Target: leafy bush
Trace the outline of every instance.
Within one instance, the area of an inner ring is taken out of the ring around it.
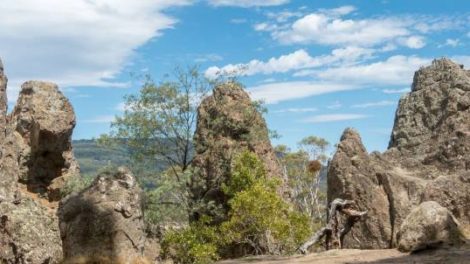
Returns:
[[[209,224],[211,219],[206,219],[193,223],[185,229],[168,233],[164,238],[163,247],[164,256],[171,257],[176,263],[206,263],[214,261],[221,257],[236,257],[249,254],[288,254],[294,252],[297,247],[308,238],[312,231],[309,217],[294,210],[278,193],[280,181],[273,179],[267,179],[265,167],[255,154],[248,152],[243,152],[233,163],[233,172],[230,179],[222,188],[229,198],[229,203],[230,208],[227,221],[215,226]],[[223,233],[223,239],[219,235]]]
[[[229,187],[223,189],[233,191],[240,183],[243,188],[238,190],[229,202],[230,207],[229,220],[225,222],[221,225],[221,232],[225,234],[232,245],[237,245],[238,250],[242,250],[242,255],[251,254],[279,254],[292,253],[311,233],[310,221],[308,216],[295,211],[288,203],[284,201],[277,191],[280,183],[277,179],[266,179],[266,172],[262,163],[253,153],[248,152],[244,152],[236,161],[234,168],[233,178],[229,182]]]
[[[190,224],[190,226],[181,230],[174,230],[170,231],[166,234],[162,242],[163,258],[170,258],[177,263],[189,264],[191,263],[198,264],[198,263],[202,264],[214,262],[220,258],[218,252],[221,242],[218,227],[208,226],[207,221],[201,220],[201,221]]]

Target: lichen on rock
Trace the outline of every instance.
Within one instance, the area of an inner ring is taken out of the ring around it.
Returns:
[[[396,112],[395,121],[388,150],[383,153],[376,152],[368,154],[361,142],[359,134],[348,129],[344,133],[329,167],[327,196],[329,202],[336,198],[351,199],[355,200],[359,209],[368,209],[369,213],[364,222],[356,225],[351,232],[351,236],[345,239],[344,248],[385,248],[397,246],[396,235],[400,226],[413,208],[426,201],[436,201],[449,210],[464,226],[470,226],[470,182],[468,174],[470,163],[470,72],[446,58],[433,61],[432,65],[419,69],[415,74],[411,92],[401,98]]]

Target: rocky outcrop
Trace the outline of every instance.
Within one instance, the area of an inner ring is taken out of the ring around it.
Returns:
[[[19,181],[27,186],[29,192],[37,193],[52,201],[60,201],[60,190],[65,183],[66,178],[78,174],[78,166],[73,156],[71,142],[71,137],[75,123],[75,116],[71,104],[58,89],[57,85],[46,82],[30,81],[23,84],[18,101],[10,119],[10,123],[21,140],[18,141],[20,151],[19,156]]]
[[[54,84],[34,81],[23,83],[16,107],[10,115],[6,115],[6,78],[3,74],[3,66],[0,62],[0,146],[1,150],[0,167],[0,263],[59,263],[62,258],[62,249],[58,219],[56,215],[57,202],[60,198],[59,193],[67,177],[78,172],[78,166],[73,157],[70,143],[72,131],[75,124],[75,117],[71,105]]]
[[[398,249],[405,252],[416,251],[429,248],[444,246],[458,246],[464,243],[463,235],[460,229],[459,224],[450,211],[433,201],[429,201],[421,204],[417,207],[413,209],[403,222],[398,233]]]
[[[395,122],[388,150],[383,153],[375,152],[368,154],[361,142],[359,134],[350,128],[345,131],[338,146],[337,151],[330,163],[328,174],[328,201],[338,198],[355,200],[360,210],[370,210],[364,222],[355,225],[349,237],[345,238],[344,248],[384,248],[397,246],[396,235],[400,226],[412,209],[425,201],[434,200],[449,209],[463,225],[470,225],[470,183],[468,171],[470,167],[470,72],[447,59],[433,61],[431,66],[423,68],[416,72],[410,93],[401,98],[396,113]]]
[[[134,177],[130,171],[121,167],[115,172],[106,172],[99,175],[90,186],[78,194],[72,195],[60,202],[58,214],[60,221],[60,230],[62,238],[64,256],[66,263],[79,260],[83,263],[90,263],[94,261],[105,260],[111,263],[134,263],[143,257],[145,241],[145,232],[141,202],[141,191]]]
[[[194,211],[192,215],[193,220],[197,220],[202,215],[208,215],[214,218],[215,222],[223,219],[227,209],[226,198],[221,189],[222,184],[228,180],[231,174],[232,161],[237,155],[246,150],[256,153],[266,166],[268,177],[282,177],[279,165],[269,139],[268,130],[264,119],[248,95],[238,83],[229,82],[220,85],[215,88],[212,95],[205,99],[198,108],[198,117],[196,133],[194,139],[196,153],[192,165],[195,170],[190,186]]]

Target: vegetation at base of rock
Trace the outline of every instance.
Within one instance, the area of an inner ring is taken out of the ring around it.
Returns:
[[[213,225],[210,218],[203,217],[186,228],[178,231],[174,231],[166,235],[163,243],[165,255],[182,263],[204,263],[209,259],[213,261],[221,257],[234,257],[247,255],[268,254],[286,254],[293,253],[296,249],[311,233],[310,220],[308,216],[294,210],[278,193],[279,180],[267,178],[264,166],[256,154],[245,151],[234,160],[232,177],[230,181],[222,188],[229,198],[228,202],[229,208],[227,220],[219,224]],[[224,234],[222,240],[219,234]]]
[[[280,186],[280,192],[287,195],[287,188],[269,138],[269,134],[266,123],[259,108],[259,103],[253,103],[241,84],[232,80],[228,82],[218,84],[213,91],[212,95],[203,100],[198,109],[198,119],[196,132],[194,138],[195,155],[192,165],[194,172],[189,183],[189,192],[191,196],[191,211],[190,220],[196,221],[203,216],[210,216],[213,222],[221,222],[226,220],[229,208],[228,201],[230,197],[222,190],[223,186],[227,185],[233,174],[233,160],[241,153],[248,150],[257,154],[265,167],[267,178],[279,178],[282,182]]]
[[[201,264],[210,263],[220,259],[219,252],[220,245],[224,244],[221,240],[221,236],[217,227],[208,225],[207,219],[204,219],[190,224],[189,227],[179,230],[172,230],[167,233],[162,243],[163,257],[169,259],[171,259],[177,263],[191,264],[189,263]]]

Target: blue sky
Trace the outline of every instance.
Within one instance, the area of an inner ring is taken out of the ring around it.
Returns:
[[[294,148],[299,140],[308,135],[322,136],[335,145],[346,126],[358,129],[369,151],[386,149],[393,124],[394,113],[400,96],[409,91],[414,71],[436,58],[447,56],[470,68],[470,2],[466,0],[431,1],[427,0],[342,1],[284,0],[149,0],[132,1],[88,0],[64,1],[60,0],[18,0],[3,2],[0,6],[0,52],[9,80],[9,94],[10,106],[14,105],[21,83],[32,78],[57,82],[74,106],[78,120],[74,135],[75,139],[92,138],[109,131],[109,124],[115,115],[121,114],[124,95],[138,92],[139,84],[131,75],[150,74],[158,80],[178,66],[199,64],[208,77],[214,77],[217,73],[238,74],[253,98],[265,100],[269,111],[266,117],[269,127],[282,135],[274,144],[286,144]]]

